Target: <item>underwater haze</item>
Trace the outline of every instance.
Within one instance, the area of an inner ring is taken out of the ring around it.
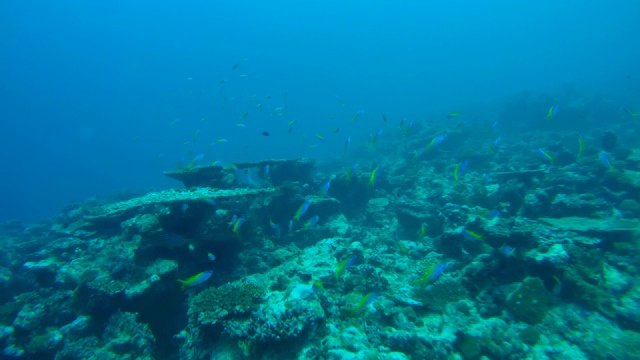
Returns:
[[[247,161],[267,158],[328,157],[339,155],[347,135],[366,141],[379,124],[382,111],[391,117],[409,116],[426,121],[432,116],[469,109],[498,107],[504,97],[524,90],[560,94],[567,86],[631,99],[639,91],[637,65],[640,61],[638,42],[640,4],[633,1],[333,1],[311,2],[281,1],[194,1],[187,3],[164,1],[119,1],[79,2],[62,0],[54,3],[6,2],[0,5],[0,68],[1,161],[2,165],[0,219],[38,219],[51,215],[67,203],[116,192],[164,188],[176,184],[160,175],[186,157],[195,131],[200,131],[193,156],[205,152],[204,161]],[[312,150],[298,140],[336,126],[364,108],[363,122]],[[230,141],[207,152],[205,147],[220,137]],[[297,118],[294,136],[287,134],[287,122]],[[286,108],[286,113],[268,116],[277,107]],[[261,114],[255,106],[261,102],[264,108]],[[492,117],[491,111],[477,116]],[[235,126],[246,121],[247,128]],[[247,110],[246,120],[239,118]],[[260,136],[266,130],[271,137]]]

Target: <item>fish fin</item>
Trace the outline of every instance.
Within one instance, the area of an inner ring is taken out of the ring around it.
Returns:
[[[188,282],[186,280],[182,280],[178,279],[177,281],[181,284],[181,290],[185,290],[188,286]]]

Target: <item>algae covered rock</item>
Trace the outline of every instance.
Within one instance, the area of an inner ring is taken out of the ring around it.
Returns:
[[[527,277],[516,290],[507,296],[507,306],[518,320],[531,324],[537,324],[541,322],[551,307],[551,299],[550,295],[546,289],[542,280],[537,277]]]
[[[184,203],[199,202],[209,203],[215,201],[243,198],[253,198],[262,195],[272,194],[278,191],[278,188],[239,189],[229,190],[224,190],[208,188],[197,188],[188,190],[176,190],[172,189],[156,192],[151,192],[139,197],[134,198],[119,202],[104,205],[91,210],[91,214],[85,219],[95,222],[107,221],[112,219],[121,220],[134,217],[145,211],[139,211],[144,208],[150,208],[161,205],[180,204]]]
[[[640,333],[626,330],[619,331],[604,331],[593,337],[593,341],[590,344],[590,352],[594,359],[608,359],[625,360],[640,359]]]
[[[560,193],[555,196],[551,202],[550,213],[553,216],[591,216],[598,211],[602,211],[608,208],[609,206],[606,201],[591,194],[564,194]]]
[[[630,324],[632,324],[636,329],[640,330],[640,285],[637,285],[632,288],[620,298],[619,304],[615,306],[615,310],[620,317]]]
[[[279,186],[288,181],[297,181],[303,183],[312,183],[312,174],[315,164],[315,160],[306,158],[289,160],[266,160],[254,163],[238,163],[223,167],[219,165],[188,167],[164,172],[167,177],[182,181],[186,188],[197,187],[207,187],[225,189],[230,189],[240,187],[254,187]]]
[[[612,232],[625,232],[634,231],[640,228],[640,221],[634,220],[617,218],[603,219],[598,219],[578,217],[564,217],[562,218],[540,218],[539,220],[549,225],[557,228],[563,230],[582,232],[601,232],[605,233]]]
[[[135,359],[152,359],[156,340],[148,325],[137,320],[137,314],[118,311],[110,317],[103,335],[103,341],[104,345],[93,358],[99,359],[104,358]]]

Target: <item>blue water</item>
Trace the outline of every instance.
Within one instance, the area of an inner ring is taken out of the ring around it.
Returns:
[[[365,142],[380,128],[382,112],[395,122],[405,117],[428,122],[450,112],[465,112],[485,121],[495,116],[506,98],[523,90],[560,96],[569,91],[605,95],[621,104],[639,102],[640,24],[640,3],[633,1],[321,1],[118,1],[84,2],[63,0],[54,2],[6,1],[0,3],[0,176],[0,220],[33,220],[51,216],[66,204],[94,196],[179,186],[161,173],[204,152],[203,163],[220,160],[224,163],[307,156],[325,160],[342,154],[345,139],[350,135],[354,144]],[[361,108],[366,111],[355,123],[349,120]],[[316,147],[318,133],[327,138]],[[289,135],[287,122],[294,120],[293,131]],[[228,143],[214,143],[219,138],[229,139]],[[282,115],[273,109],[283,107]]]

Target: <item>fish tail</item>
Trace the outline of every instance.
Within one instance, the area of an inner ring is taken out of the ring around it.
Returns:
[[[188,286],[188,282],[187,281],[178,279],[177,281],[181,284],[181,290],[185,290]]]

